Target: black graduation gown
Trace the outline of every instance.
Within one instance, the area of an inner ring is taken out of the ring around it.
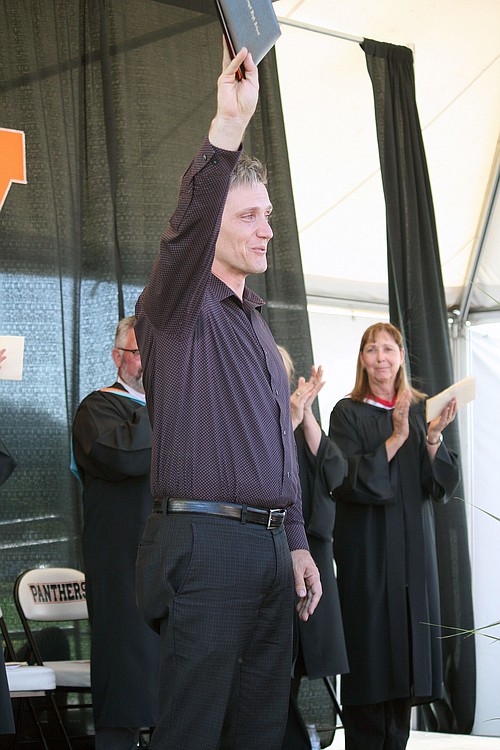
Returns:
[[[11,701],[5,669],[3,651],[0,650],[0,734],[7,733],[14,733],[15,729]],[[0,486],[4,483],[10,475],[16,466],[16,462],[0,438]]]
[[[3,650],[0,650],[0,734],[13,734],[15,730],[12,708],[4,660]]]
[[[346,459],[334,444],[322,433],[319,450],[316,456],[312,454],[306,443],[301,425],[295,431],[302,495],[302,503],[305,526],[311,553],[320,572],[323,594],[314,615],[306,622],[298,621],[299,639],[307,676],[312,679],[344,673],[348,671],[347,658],[336,578],[334,572],[332,550],[332,537],[335,519],[335,504],[330,493],[332,489],[342,483],[347,469]]]
[[[442,694],[442,670],[439,623],[440,613],[434,519],[432,500],[444,502],[451,496],[459,481],[459,471],[456,458],[442,443],[431,465],[426,446],[425,406],[421,403],[410,408],[410,435],[391,462],[387,461],[385,441],[393,432],[391,411],[345,398],[338,403],[331,414],[330,435],[348,458],[348,477],[334,493],[338,502],[334,538],[334,548],[350,671],[342,680],[342,702],[348,705],[370,704],[410,696],[417,702],[438,699]]]
[[[91,674],[95,727],[143,727],[155,725],[157,716],[157,693],[159,650],[159,638],[146,624],[136,605],[135,590],[135,565],[138,546],[146,520],[153,508],[149,480],[152,434],[146,407],[127,397],[103,391],[95,391],[85,398],[79,406],[73,425],[73,446],[75,458],[83,484],[83,500],[84,518],[82,544],[91,630]],[[118,383],[112,386],[126,393]]]
[[[6,481],[13,471],[17,464],[14,458],[0,438],[0,486]]]

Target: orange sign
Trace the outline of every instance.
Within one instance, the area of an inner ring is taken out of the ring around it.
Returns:
[[[26,175],[25,148],[25,135],[23,131],[0,128],[0,210],[1,210],[12,182],[27,184]]]

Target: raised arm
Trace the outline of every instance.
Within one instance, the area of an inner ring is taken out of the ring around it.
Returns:
[[[136,330],[143,360],[147,355],[142,329],[145,315],[159,330],[169,326],[174,335],[182,335],[195,324],[204,298],[205,288],[211,277],[215,246],[229,186],[231,173],[239,157],[239,150],[245,130],[256,108],[258,97],[258,71],[250,56],[243,48],[232,62],[224,51],[224,69],[217,82],[217,109],[208,134],[182,179],[177,207],[162,238],[159,256],[153,268],[149,281],[140,298],[136,310],[138,321]],[[239,82],[235,80],[235,71],[243,63],[247,77]]]
[[[223,70],[217,82],[217,111],[209,129],[209,139],[212,145],[225,150],[236,151],[242,142],[244,133],[255,111],[258,102],[259,84],[257,67],[253,61],[250,53],[244,47],[231,61],[224,41]],[[239,80],[235,79],[236,70],[243,64],[246,77]]]
[[[385,441],[388,461],[392,460],[397,452],[408,438],[409,434],[409,413],[411,401],[411,392],[408,390],[402,392],[398,395],[392,415],[393,429],[393,434]]]
[[[443,438],[441,433],[455,418],[457,411],[457,403],[454,397],[445,407],[439,416],[428,424],[426,440],[427,449],[429,457],[432,463],[436,455]]]
[[[304,377],[299,377],[297,389],[292,394],[290,399],[292,419],[292,423],[294,431],[298,425],[302,423],[305,439],[308,446],[313,455],[317,455],[321,441],[322,431],[312,411],[312,406],[319,392],[325,384],[322,366],[317,368],[313,365],[311,371],[311,377],[307,382]]]

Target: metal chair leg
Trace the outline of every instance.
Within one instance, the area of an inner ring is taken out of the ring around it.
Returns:
[[[342,711],[336,695],[335,687],[333,681],[331,677],[328,676],[323,678],[324,683],[331,698],[341,722],[343,723]]]

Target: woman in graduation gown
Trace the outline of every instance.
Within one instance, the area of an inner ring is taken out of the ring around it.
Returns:
[[[313,616],[305,623],[296,618],[294,631],[296,656],[294,666],[288,717],[283,750],[305,750],[311,747],[306,727],[297,704],[297,698],[301,679],[304,675],[311,679],[330,677],[347,672],[348,666],[337,585],[332,558],[332,538],[335,519],[335,505],[330,492],[345,479],[347,468],[347,462],[341,451],[323,432],[312,411],[312,405],[324,383],[322,367],[313,368],[311,377],[307,382],[301,376],[290,398],[292,421],[297,449],[304,521],[311,553],[320,572],[323,591],[322,598]],[[293,363],[287,351],[278,346],[291,382],[294,374]]]
[[[334,550],[350,673],[342,678],[343,718],[347,750],[401,750],[406,747],[410,728],[410,712],[412,704],[436,700],[442,696],[442,673],[439,622],[440,613],[433,501],[444,502],[452,495],[459,481],[458,461],[443,442],[442,431],[456,416],[456,401],[451,400],[439,417],[427,424],[425,417],[425,397],[409,385],[406,375],[402,337],[398,329],[388,323],[378,323],[366,329],[360,344],[355,387],[350,395],[337,403],[331,414],[329,433],[348,459],[348,477],[334,493],[337,503]]]

